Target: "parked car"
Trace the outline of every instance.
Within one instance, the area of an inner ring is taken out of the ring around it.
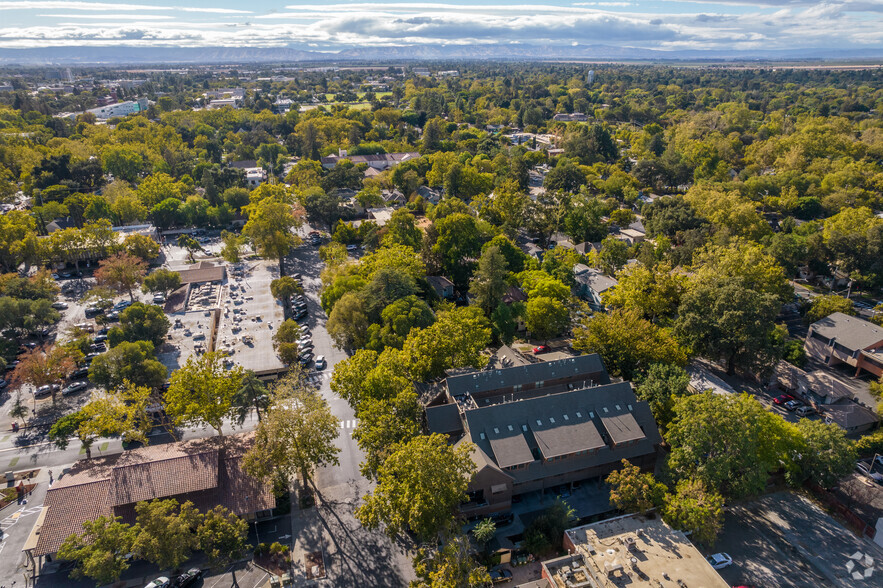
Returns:
[[[118,311],[129,307],[133,303],[129,300],[121,300],[114,305],[113,308]]]
[[[198,568],[191,568],[186,572],[178,576],[173,583],[174,588],[187,588],[195,584],[202,576],[202,571]]]
[[[165,303],[165,298],[166,297],[161,294],[155,294],[153,298],[153,302],[157,304],[161,304]]]
[[[491,579],[494,584],[506,583],[511,581],[513,576],[511,571],[507,569],[501,569],[497,570],[491,570],[489,574]]]
[[[797,400],[791,400],[787,402],[784,405],[787,410],[792,412],[794,411],[799,407],[803,405],[803,403]]]
[[[119,312],[117,311],[111,311],[105,315],[106,320],[110,322],[115,322],[119,321]]]
[[[102,342],[97,342],[99,343],[94,343],[90,345],[91,352],[92,351],[97,353],[101,353],[107,351],[107,346]]]
[[[878,484],[883,485],[883,474],[878,473],[873,471],[873,469],[870,464],[864,461],[858,461],[856,464],[856,471],[865,476],[869,478]]]
[[[8,386],[8,382],[4,379],[0,378],[0,391]]]
[[[74,325],[75,327],[84,331],[91,333],[94,331],[94,326],[90,323],[78,323]]]
[[[313,354],[310,352],[306,352],[301,354],[299,358],[300,363],[302,366],[306,366],[313,361]]]
[[[707,558],[708,563],[715,569],[721,569],[730,565],[734,562],[728,554],[724,553],[717,553],[709,556]]]
[[[89,371],[89,367],[82,367],[75,370],[68,376],[68,380],[73,380],[82,379],[88,377]]]
[[[58,384],[53,384],[51,385],[47,385],[41,386],[34,391],[34,396],[37,398],[48,396],[54,391],[58,391],[60,387]]]
[[[67,303],[60,301],[56,302],[55,302],[51,305],[53,309],[60,310],[64,310],[68,309],[69,305]]]
[[[74,394],[87,388],[88,384],[85,382],[76,382],[71,384],[66,387],[61,391],[63,396]]]
[[[346,250],[351,252],[353,251],[357,251],[359,248],[359,246],[355,244],[350,244],[346,246]]]
[[[807,417],[816,414],[816,410],[810,406],[801,406],[796,409],[796,414],[801,417]]]
[[[319,371],[323,370],[327,367],[327,363],[325,358],[321,355],[316,357],[314,365],[316,370]]]
[[[778,396],[773,400],[774,404],[779,405],[783,405],[790,401],[795,400],[795,398],[789,394],[783,394]]]
[[[155,579],[146,585],[145,588],[171,588],[171,582],[169,578],[164,576]]]
[[[103,313],[102,309],[96,306],[90,306],[85,308],[85,314],[86,318],[92,318]]]
[[[107,339],[107,335],[105,334],[98,334],[100,335],[96,335],[93,339],[93,343],[101,343],[106,341]]]
[[[533,349],[533,353],[535,354],[539,354],[546,353],[550,351],[549,347],[545,345],[541,345],[534,348]]]

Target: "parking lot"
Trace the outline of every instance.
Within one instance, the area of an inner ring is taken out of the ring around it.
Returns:
[[[723,531],[713,548],[700,547],[705,555],[718,552],[728,553],[733,559],[734,564],[720,570],[721,576],[732,586],[761,586],[765,588],[788,587],[801,588],[827,586],[858,588],[880,587],[883,576],[883,552],[869,540],[859,538],[826,513],[816,504],[801,494],[790,492],[780,492],[727,508]],[[870,555],[874,565],[866,565],[865,555]],[[863,554],[859,560],[851,558],[858,553]],[[852,575],[857,572],[861,574],[861,579]],[[864,576],[871,569],[869,577]]]

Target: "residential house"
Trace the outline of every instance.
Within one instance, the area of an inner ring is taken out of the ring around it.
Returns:
[[[832,403],[819,407],[821,413],[824,417],[825,423],[836,424],[844,430],[847,436],[856,437],[878,428],[880,421],[880,416],[873,410],[850,399],[842,398]]]
[[[133,524],[135,520],[135,505],[143,501],[174,498],[180,502],[191,501],[200,511],[205,512],[219,505],[244,518],[267,517],[276,506],[271,484],[249,477],[242,469],[242,458],[253,441],[252,434],[247,433],[136,448],[119,454],[79,461],[57,479],[48,491],[34,527],[24,546],[28,568],[37,574],[45,559],[54,556],[66,538],[82,531],[82,522],[94,520],[100,516],[121,518],[124,523]]]
[[[466,516],[478,516],[511,509],[512,497],[531,492],[542,491],[584,480],[601,479],[619,467],[621,460],[626,459],[644,469],[652,470],[656,462],[656,451],[661,439],[648,404],[637,400],[629,382],[611,383],[599,355],[589,355],[449,376],[446,381],[445,403],[426,408],[427,427],[430,431],[446,434],[459,446],[468,443],[473,446],[470,454],[478,470],[468,488],[469,500],[460,507]]]
[[[267,181],[268,177],[268,173],[261,167],[245,168],[246,182],[249,187],[254,188]]]
[[[588,115],[579,112],[569,113],[558,113],[553,116],[553,120],[557,122],[584,122],[588,121]]]
[[[520,248],[527,256],[537,260],[538,262],[542,262],[545,250],[537,244],[531,241],[528,241],[520,244]]]
[[[604,309],[602,295],[619,284],[617,280],[583,264],[576,264],[573,269],[576,285],[574,288],[576,295],[587,301],[592,308],[597,309]]]
[[[864,370],[878,377],[883,376],[883,328],[860,318],[837,312],[810,325],[805,342],[805,349],[808,355],[830,366],[845,364],[855,368],[856,377]]]
[[[404,194],[397,189],[390,190],[382,190],[381,196],[386,204],[391,207],[399,207],[403,206],[407,203],[407,199]]]
[[[441,200],[444,194],[444,190],[440,187],[436,188],[432,188],[427,186],[421,186],[417,188],[416,192],[424,201],[436,204]]]
[[[427,280],[440,298],[445,300],[454,298],[455,294],[455,288],[453,283],[448,278],[441,276],[427,276]]]
[[[365,210],[370,219],[374,220],[379,227],[385,226],[389,221],[395,209],[391,207],[380,207],[376,208],[369,208]]]
[[[375,154],[369,155],[355,155],[349,156],[345,150],[339,150],[338,155],[332,155],[321,158],[321,165],[327,169],[333,169],[339,161],[346,159],[357,165],[363,163],[369,167],[374,168],[379,171],[389,169],[405,161],[419,158],[420,154],[416,152]]]

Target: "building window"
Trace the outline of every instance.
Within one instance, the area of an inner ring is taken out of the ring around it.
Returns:
[[[822,342],[826,344],[830,344],[830,339],[824,336],[813,330],[811,333],[811,337]]]
[[[542,388],[545,382],[543,381],[539,381],[535,382],[535,388]]]

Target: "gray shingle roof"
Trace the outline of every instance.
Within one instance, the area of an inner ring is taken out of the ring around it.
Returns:
[[[528,468],[509,471],[517,481],[524,481],[581,469],[653,452],[661,439],[648,404],[638,401],[627,381],[468,410],[464,413],[468,430],[467,437],[501,468],[528,463]],[[542,462],[539,457],[548,458],[588,452],[562,461]],[[630,441],[637,441],[626,447],[608,445],[608,439],[618,444]]]
[[[599,374],[598,378],[601,384],[609,383],[609,377],[598,353],[556,360],[494,370],[468,373],[447,378],[447,386],[451,395],[474,394],[500,389],[509,388],[514,385],[559,379],[583,374],[587,376]]]
[[[883,328],[867,321],[838,312],[836,312],[812,324],[811,328],[816,332],[829,339],[836,339],[836,342],[852,350],[864,349],[883,341]]]
[[[426,407],[426,416],[427,428],[434,433],[448,434],[461,432],[463,429],[459,413],[459,407],[455,404],[447,404],[443,405]]]

